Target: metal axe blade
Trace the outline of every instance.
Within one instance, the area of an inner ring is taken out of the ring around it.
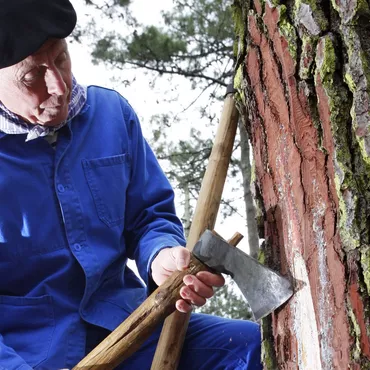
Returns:
[[[286,302],[293,294],[293,290],[289,280],[266,266],[262,265],[256,260],[235,247],[230,246],[227,242],[213,234],[210,230],[206,230],[194,247],[192,254],[209,267],[218,272],[228,274],[234,279],[250,306],[255,320],[258,320],[264,317]]]

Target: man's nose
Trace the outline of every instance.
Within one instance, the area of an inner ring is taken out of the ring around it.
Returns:
[[[66,92],[67,87],[61,74],[57,67],[53,67],[55,68],[48,68],[45,74],[45,79],[47,90],[50,95],[56,95],[60,96],[65,94]]]

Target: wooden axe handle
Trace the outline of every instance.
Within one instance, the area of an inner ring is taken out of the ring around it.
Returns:
[[[215,224],[219,206],[221,201],[222,193],[233,148],[239,115],[238,111],[236,107],[233,95],[230,94],[226,96],[219,125],[212,150],[202,184],[187,241],[187,249],[192,250],[202,233],[207,229],[212,230]],[[178,365],[188,325],[190,314],[185,314],[175,311],[166,319],[161,334],[155,355],[152,364],[151,370],[175,370]]]
[[[72,369],[75,370],[80,369],[109,370],[113,369],[135,352],[152,333],[159,324],[167,316],[175,310],[175,303],[179,298],[179,292],[182,286],[184,286],[183,277],[188,274],[194,275],[200,271],[212,271],[191,254],[191,261],[187,270],[175,272],[159,287],[119,326],[105,339]],[[231,241],[236,245],[242,238],[234,236]]]

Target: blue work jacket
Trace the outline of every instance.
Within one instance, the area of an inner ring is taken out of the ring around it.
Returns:
[[[0,370],[72,368],[85,354],[86,322],[113,331],[145,298],[148,291],[126,264],[128,258],[136,261],[139,272],[145,283],[149,282],[151,261],[162,248],[184,244],[182,225],[175,214],[173,192],[153,153],[143,137],[137,117],[126,100],[114,91],[92,86],[88,88],[86,104],[80,114],[60,130],[55,151],[43,137],[26,142],[26,135],[14,135],[0,134]]]

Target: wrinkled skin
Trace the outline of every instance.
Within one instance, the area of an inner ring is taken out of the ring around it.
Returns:
[[[68,106],[71,98],[72,82],[71,62],[66,41],[60,40],[50,39],[35,53],[18,63],[6,68],[0,69],[0,100],[8,109],[22,118],[27,122],[34,124],[39,124],[47,126],[56,126],[65,120],[68,115]]]

